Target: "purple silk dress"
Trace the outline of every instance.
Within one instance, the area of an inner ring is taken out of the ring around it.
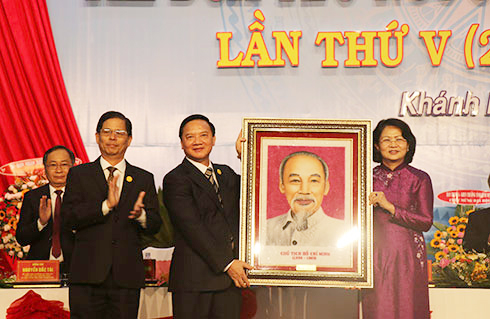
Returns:
[[[373,245],[374,281],[374,289],[362,289],[363,319],[430,319],[428,288],[427,262],[425,242],[422,232],[428,231],[432,224],[433,218],[433,191],[429,174],[403,163],[393,171],[383,165],[375,167],[373,171],[373,185],[374,191],[383,191],[386,197],[395,207],[395,216],[376,206],[373,211],[374,241]]]

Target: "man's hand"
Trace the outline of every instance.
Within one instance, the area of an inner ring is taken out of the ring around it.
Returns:
[[[47,224],[51,216],[52,212],[51,203],[51,199],[48,199],[47,196],[42,196],[40,200],[39,209],[39,218],[40,222],[43,226]]]
[[[119,188],[117,185],[117,180],[119,176],[120,175],[115,175],[112,180],[108,182],[108,190],[107,205],[109,209],[111,209],[117,206],[119,201]]]
[[[142,212],[142,210],[144,207],[143,199],[145,195],[145,191],[141,191],[134,205],[134,207],[132,211],[130,211],[129,216],[130,219],[135,219],[141,216]]]
[[[242,130],[240,130],[238,137],[237,137],[235,145],[237,154],[237,158],[240,159],[241,159],[243,145],[246,140],[242,135]]]
[[[237,259],[235,259],[227,271],[227,273],[234,282],[236,287],[241,288],[245,288],[250,287],[250,284],[246,275],[244,269],[253,269],[253,267],[247,263]]]

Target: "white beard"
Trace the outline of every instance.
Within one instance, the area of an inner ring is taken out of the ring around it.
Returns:
[[[308,217],[312,214],[312,212],[304,210],[301,210],[301,211],[294,213],[293,214],[293,219],[295,220],[296,224],[296,230],[299,231],[303,231],[307,229],[308,229],[308,220],[307,222]]]

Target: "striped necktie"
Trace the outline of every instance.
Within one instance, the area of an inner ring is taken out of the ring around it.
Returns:
[[[206,169],[205,176],[209,181],[212,185],[218,197],[221,207],[223,207],[223,204],[221,196],[219,191],[219,187],[215,180],[213,176],[213,168],[211,167],[209,167]]]

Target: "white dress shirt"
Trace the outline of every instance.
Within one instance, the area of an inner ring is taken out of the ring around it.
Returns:
[[[104,173],[106,181],[110,173],[108,169],[110,167],[115,167],[116,169],[113,174],[115,178],[117,176],[116,186],[118,187],[118,195],[120,196],[123,186],[126,167],[126,162],[124,159],[115,165],[112,165],[101,156],[100,161],[101,167]],[[143,228],[146,228],[146,211],[142,208],[142,213],[136,220],[140,223]],[[102,204],[102,212],[105,216],[112,210],[108,207],[107,198]]]

